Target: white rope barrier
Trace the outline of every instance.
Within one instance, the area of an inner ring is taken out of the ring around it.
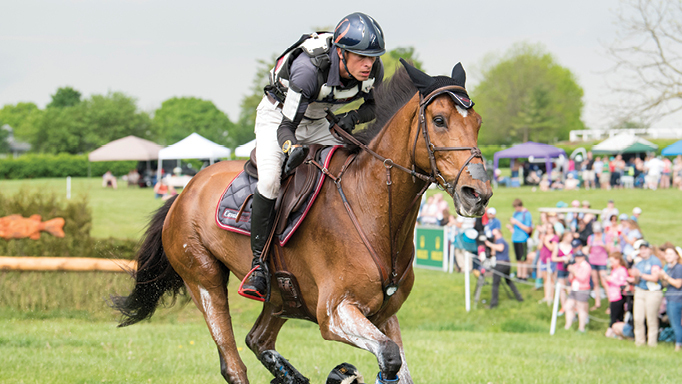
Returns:
[[[560,299],[560,294],[562,289],[566,290],[572,287],[563,284],[557,279],[555,286],[550,327],[550,335],[554,335],[556,331],[556,326],[558,318],[558,314]],[[470,300],[470,280],[469,259],[472,255],[467,252],[465,255],[465,304],[467,312],[470,312],[471,307]],[[496,274],[504,279],[508,279],[516,283],[535,286],[535,284],[504,274],[492,268],[488,270],[493,274]],[[602,323],[609,323],[611,319],[603,319],[592,315],[588,315],[589,321],[594,321]],[[682,295],[682,292],[671,292],[666,294],[666,296],[677,296]],[[626,291],[621,293],[624,296],[634,296],[633,292]],[[506,265],[505,261],[496,261],[496,264],[501,264]],[[591,292],[593,289],[587,290],[577,290],[584,292]],[[546,284],[543,280],[542,288]]]

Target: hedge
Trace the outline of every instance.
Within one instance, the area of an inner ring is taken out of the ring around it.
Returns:
[[[15,158],[10,158],[0,159],[0,179],[19,179],[64,177],[68,176],[77,177],[85,177],[89,176],[88,169],[90,169],[90,174],[99,177],[110,169],[113,174],[118,176],[126,174],[137,166],[137,161],[89,162],[86,155],[56,154],[58,155],[46,154],[28,154]]]
[[[7,239],[0,238],[0,256],[39,256],[125,258],[130,259],[134,258],[135,249],[137,244],[137,240],[107,239],[95,239],[90,236],[90,231],[92,224],[92,215],[88,203],[87,197],[77,198],[67,200],[54,194],[47,194],[36,191],[22,191],[12,196],[7,196],[0,193],[0,217],[18,214],[26,218],[36,214],[41,215],[43,221],[59,217],[65,218],[65,238],[58,238],[43,232],[39,240],[25,239]]]

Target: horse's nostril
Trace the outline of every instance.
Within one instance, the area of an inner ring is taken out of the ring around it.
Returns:
[[[476,190],[470,187],[464,186],[461,190],[462,194],[468,199],[480,199],[480,197],[479,193],[475,191]]]

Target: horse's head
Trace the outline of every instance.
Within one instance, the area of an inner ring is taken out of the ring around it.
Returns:
[[[482,121],[480,116],[476,113],[464,87],[466,76],[463,68],[459,63],[453,68],[452,77],[442,76],[431,77],[401,60],[413,82],[419,91],[420,100],[418,118],[413,129],[416,137],[412,151],[414,165],[423,170],[429,170],[439,185],[452,196],[458,213],[465,216],[482,216],[492,194],[491,184],[484,165],[480,151],[477,146],[478,133]]]

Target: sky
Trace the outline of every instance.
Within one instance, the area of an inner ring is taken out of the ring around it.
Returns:
[[[152,112],[165,100],[174,97],[195,97],[211,101],[234,121],[238,119],[241,99],[250,92],[259,59],[266,60],[281,52],[305,33],[324,27],[333,27],[345,15],[358,11],[372,15],[383,28],[388,49],[414,47],[425,71],[431,75],[448,74],[456,62],[462,62],[469,75],[468,88],[476,86],[478,69],[487,55],[501,55],[516,43],[542,44],[558,63],[572,71],[585,92],[583,120],[590,128],[610,128],[613,117],[606,112],[603,104],[615,100],[607,88],[604,78],[614,64],[606,55],[606,48],[616,37],[615,11],[620,2],[613,0],[559,2],[535,0],[493,0],[477,1],[431,0],[427,2],[398,0],[373,2],[348,0],[338,2],[272,1],[78,0],[20,0],[0,3],[0,105],[33,102],[43,109],[59,87],[71,86],[86,96],[110,92],[122,92],[137,99],[140,109]],[[656,122],[653,127],[682,127],[682,113]]]

